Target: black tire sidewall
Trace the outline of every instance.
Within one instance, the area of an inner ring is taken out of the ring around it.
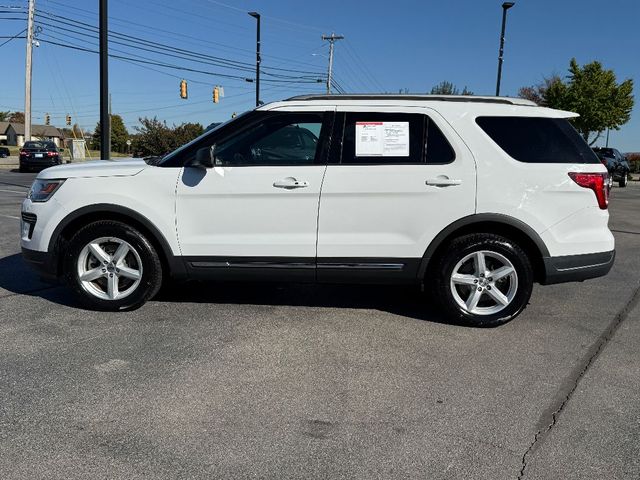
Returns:
[[[134,228],[121,222],[113,221],[98,221],[82,228],[70,241],[64,260],[64,269],[66,281],[73,289],[84,306],[97,310],[116,311],[131,310],[139,307],[156,294],[160,287],[162,279],[162,270],[160,261],[154,248],[144,235]],[[82,249],[90,242],[101,237],[114,237],[128,242],[139,254],[142,264],[142,276],[141,281],[135,291],[122,299],[110,300],[103,300],[92,295],[84,289],[78,277],[77,268],[78,257]]]
[[[511,320],[521,313],[528,303],[533,289],[533,270],[529,259],[524,251],[514,242],[504,237],[493,234],[475,234],[462,237],[453,241],[439,262],[438,275],[435,293],[444,312],[449,318],[458,323],[470,326],[483,327],[488,327],[501,325]],[[471,314],[457,304],[450,287],[450,281],[453,270],[459,261],[467,255],[480,250],[492,251],[503,255],[514,265],[518,278],[518,287],[514,300],[503,310],[493,315],[481,315]]]

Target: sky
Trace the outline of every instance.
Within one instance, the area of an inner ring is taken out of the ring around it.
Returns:
[[[326,0],[320,1],[290,0],[109,0],[109,30],[136,38],[111,35],[111,54],[128,58],[110,58],[109,77],[113,114],[120,114],[131,132],[141,116],[156,117],[170,124],[197,122],[208,125],[255,106],[255,85],[243,79],[254,77],[256,20],[246,13],[257,10],[262,16],[262,67],[271,74],[262,76],[261,100],[269,102],[304,93],[323,93],[326,87],[316,80],[327,74],[328,44],[320,36],[334,32],[346,38],[335,43],[334,79],[345,92],[398,92],[425,93],[444,79],[479,94],[494,94],[502,10],[500,0]],[[520,87],[538,83],[551,74],[565,75],[572,56],[581,64],[597,60],[616,73],[618,81],[634,78],[636,100],[640,103],[640,0],[518,0],[508,15],[501,95],[516,95]],[[65,45],[97,51],[97,44],[98,0],[36,0],[39,47],[33,52],[33,123],[44,123],[45,113],[51,114],[51,123],[63,128],[67,112],[82,127],[92,132],[99,117],[99,69],[98,54],[60,46]],[[24,110],[25,39],[14,39],[0,47],[0,110]],[[640,151],[640,106],[635,106],[630,123],[610,133],[609,144],[623,151]],[[0,37],[11,37],[26,28],[25,15],[0,9]],[[217,85],[224,87],[224,96],[217,105],[212,102],[212,88]],[[179,98],[179,82],[187,79],[189,99]],[[26,7],[28,0],[2,0],[1,5]],[[185,59],[184,52],[210,56]],[[156,63],[195,70],[200,72],[171,69]],[[160,48],[144,41],[163,44]],[[133,42],[138,48],[121,44]]]

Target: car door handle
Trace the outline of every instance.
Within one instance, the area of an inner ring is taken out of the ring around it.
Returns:
[[[290,189],[305,188],[309,186],[309,181],[300,181],[293,177],[288,177],[277,181],[273,183],[273,186],[277,188]]]
[[[462,180],[458,179],[450,179],[445,176],[438,176],[438,177],[425,180],[426,185],[439,187],[454,186],[462,184]]]

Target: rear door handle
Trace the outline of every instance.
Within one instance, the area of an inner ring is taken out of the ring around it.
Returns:
[[[274,188],[292,189],[305,188],[309,186],[309,181],[300,181],[293,177],[287,177],[277,181],[273,183]]]
[[[452,186],[461,185],[462,183],[462,179],[450,179],[445,176],[438,176],[438,177],[425,180],[426,185],[440,187]]]

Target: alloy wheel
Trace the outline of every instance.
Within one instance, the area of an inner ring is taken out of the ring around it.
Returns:
[[[89,242],[80,252],[77,262],[77,275],[83,289],[90,294],[102,300],[119,300],[133,293],[139,285],[141,280],[143,271],[142,262],[139,254],[133,246],[124,240],[114,237],[102,237]]]
[[[457,263],[452,272],[450,282],[450,289],[456,303],[466,312],[477,315],[491,315],[501,312],[513,301],[518,289],[518,277],[515,267],[505,256],[493,251],[483,250],[469,253]]]

